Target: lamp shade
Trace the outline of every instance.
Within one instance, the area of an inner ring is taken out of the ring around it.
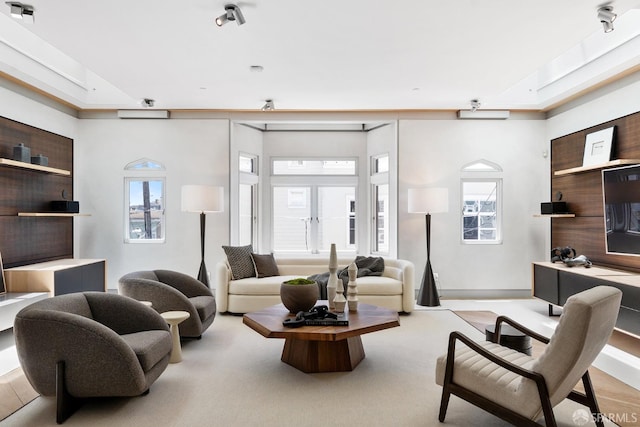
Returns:
[[[220,212],[224,210],[224,192],[223,187],[200,185],[184,185],[182,188],[182,211],[189,212]]]
[[[408,189],[408,213],[441,213],[448,212],[448,188],[417,188],[417,189]]]

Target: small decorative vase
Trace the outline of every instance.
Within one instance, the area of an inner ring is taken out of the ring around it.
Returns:
[[[344,295],[344,285],[342,279],[338,279],[337,282],[336,294],[333,300],[335,307],[335,312],[340,313],[344,312],[345,306],[347,301]]]
[[[335,244],[331,244],[331,248],[329,262],[329,276],[327,286],[327,298],[330,310],[335,310],[335,305],[334,301],[336,294],[337,284],[338,280],[337,273],[338,266],[336,248]]]
[[[319,291],[317,282],[313,281],[313,283],[307,284],[291,284],[284,282],[281,284],[280,291],[281,300],[283,304],[291,313],[296,314],[301,311],[308,311],[314,307],[319,297]]]
[[[358,307],[358,302],[359,302],[357,294],[358,294],[357,287],[357,267],[355,263],[351,263],[348,268],[348,274],[349,278],[347,296],[347,301],[350,312],[356,312]]]

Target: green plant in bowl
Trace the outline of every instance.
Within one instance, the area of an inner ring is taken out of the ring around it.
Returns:
[[[291,279],[284,282],[285,284],[294,285],[308,285],[317,283],[315,281],[304,278],[294,278],[296,279]]]

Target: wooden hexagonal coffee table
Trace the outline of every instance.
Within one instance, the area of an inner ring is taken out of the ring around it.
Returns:
[[[365,356],[361,335],[368,333],[390,328],[400,326],[398,313],[394,311],[372,305],[359,303],[358,312],[349,312],[349,326],[304,326],[297,328],[284,327],[282,323],[285,318],[293,317],[282,304],[275,305],[256,312],[248,313],[243,316],[243,323],[267,338],[284,338],[285,342],[281,360],[286,363],[306,373],[349,371],[353,370]],[[326,304],[326,301],[318,301],[318,304]]]

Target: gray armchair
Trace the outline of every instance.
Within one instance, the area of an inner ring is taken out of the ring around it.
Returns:
[[[28,380],[35,390],[43,396],[56,396],[57,408],[57,422],[62,423],[79,407],[85,397],[137,396],[148,392],[150,386],[168,366],[172,341],[166,322],[158,313],[134,300],[120,295],[97,292],[86,292],[57,296],[36,302],[24,308],[16,315],[14,323],[14,334],[19,361]]]
[[[183,273],[167,270],[155,270],[151,271],[140,271],[127,274],[119,279],[119,293],[141,301],[151,301],[153,309],[160,313],[173,310],[185,311],[189,313],[190,317],[179,325],[180,336],[186,338],[200,338],[202,334],[213,322],[216,312],[216,301],[209,288],[196,279]]]

